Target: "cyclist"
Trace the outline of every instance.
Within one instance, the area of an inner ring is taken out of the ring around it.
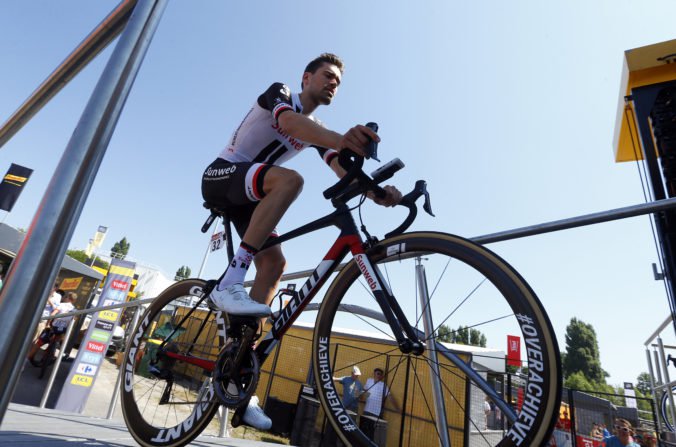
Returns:
[[[286,263],[279,244],[260,252],[259,249],[268,238],[277,236],[275,227],[302,189],[303,179],[297,172],[279,166],[308,146],[314,146],[326,164],[341,178],[345,173],[336,156],[342,149],[349,149],[361,155],[371,139],[379,141],[378,135],[366,126],[356,125],[343,134],[325,128],[319,120],[312,115],[319,105],[329,105],[337,92],[343,73],[343,62],[334,54],[324,53],[310,62],[303,72],[300,93],[293,93],[286,84],[274,83],[260,95],[215,161],[208,166],[202,177],[202,195],[207,202],[228,209],[230,217],[241,239],[241,243],[232,261],[209,297],[213,306],[230,314],[266,317],[272,313],[269,304],[273,298]],[[254,395],[243,418],[247,424],[269,429],[271,422],[260,409]],[[401,200],[401,194],[394,186],[385,186],[386,197],[379,199],[371,197],[376,203],[385,206],[394,206]],[[256,275],[249,296],[243,286],[246,273],[252,261],[256,264]]]
[[[56,343],[62,340],[69,324],[73,317],[68,315],[67,317],[56,318],[52,320],[48,320],[46,327],[32,345],[28,355],[29,360],[32,360],[37,351],[45,344],[50,343],[50,338],[55,335],[53,342]],[[51,313],[50,316],[71,312],[75,308],[73,303],[77,300],[77,294],[73,292],[68,292],[62,297],[61,301]]]

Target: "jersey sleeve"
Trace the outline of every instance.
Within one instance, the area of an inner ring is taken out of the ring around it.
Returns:
[[[257,102],[260,107],[271,112],[272,113],[275,124],[282,112],[294,110],[291,97],[291,91],[288,86],[282,83],[274,83],[262,94],[258,98]]]

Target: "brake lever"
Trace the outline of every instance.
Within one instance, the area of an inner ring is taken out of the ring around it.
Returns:
[[[369,138],[369,142],[365,150],[366,154],[366,158],[370,158],[380,162],[380,160],[377,156],[378,143],[375,141]],[[365,126],[377,133],[378,129],[378,125],[373,122],[368,122]]]
[[[436,217],[432,210],[431,203],[430,195],[428,191],[427,190],[427,186],[425,182],[424,189],[424,201],[423,208],[427,213],[433,217]]]

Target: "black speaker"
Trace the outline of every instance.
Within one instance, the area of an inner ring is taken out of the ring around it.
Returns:
[[[275,397],[270,396],[266,399],[265,412],[270,418],[272,422],[271,432],[280,435],[287,436],[291,433],[296,411],[296,405],[291,403],[281,401]]]

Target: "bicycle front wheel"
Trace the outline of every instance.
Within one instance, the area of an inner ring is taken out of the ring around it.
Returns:
[[[179,361],[166,355],[167,352],[203,359],[207,363],[214,363],[220,350],[224,343],[225,323],[223,316],[206,308],[195,308],[194,303],[202,296],[206,281],[195,279],[190,279],[176,283],[161,293],[143,314],[128,343],[123,367],[125,371],[121,386],[121,402],[124,419],[131,434],[140,445],[176,447],[186,445],[206,429],[218,409],[219,404],[215,396],[211,372],[193,364]]]
[[[559,412],[561,383],[559,350],[551,324],[538,298],[517,272],[496,254],[466,239],[442,233],[425,232],[405,234],[383,241],[368,252],[368,257],[401,309],[403,314],[425,345],[425,353],[416,355],[401,348],[375,299],[377,285],[372,278],[363,276],[359,265],[353,260],[336,276],[319,310],[313,344],[313,368],[319,396],[328,419],[345,443],[360,446],[385,445],[416,446],[420,445],[521,446],[541,446],[547,443]],[[334,379],[350,375],[355,365],[371,380],[359,379],[368,395],[356,414],[345,410],[343,391]],[[515,352],[524,353],[523,360],[517,355],[515,366],[505,368],[508,339]],[[375,372],[376,367],[384,370],[384,377]],[[382,376],[385,386],[377,385]]]

